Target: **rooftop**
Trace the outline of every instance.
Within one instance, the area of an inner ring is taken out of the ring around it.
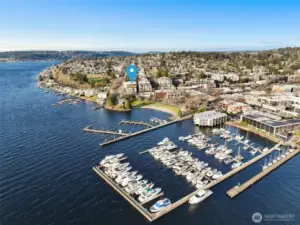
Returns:
[[[243,117],[252,119],[253,120],[257,121],[262,123],[276,128],[277,127],[281,127],[300,124],[300,119],[282,120],[275,120],[267,117],[260,114],[246,114],[248,115],[244,115]]]
[[[202,112],[194,115],[194,117],[198,118],[199,119],[216,119],[218,118],[228,116],[224,113],[217,112],[213,110],[210,111]]]

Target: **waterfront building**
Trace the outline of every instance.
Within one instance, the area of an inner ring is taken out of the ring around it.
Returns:
[[[227,119],[227,115],[224,113],[217,112],[213,110],[209,111],[208,111],[200,113],[195,114],[193,119],[195,125],[204,126],[213,126],[218,125],[224,123]]]
[[[251,112],[251,114],[246,114],[241,116],[241,121],[246,122],[249,126],[257,128],[266,132],[273,135],[279,135],[279,136],[286,133],[286,132],[299,130],[300,128],[300,119],[283,120],[277,119],[272,118],[265,114],[259,113]]]

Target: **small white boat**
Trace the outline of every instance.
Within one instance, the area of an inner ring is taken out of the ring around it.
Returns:
[[[171,205],[171,201],[167,198],[160,200],[155,203],[155,204],[150,207],[150,211],[154,213],[154,212],[158,212],[162,210],[164,208],[170,205]]]
[[[161,188],[157,188],[153,189],[147,189],[147,191],[142,193],[138,198],[139,202],[143,203],[159,194],[161,192]]]
[[[269,150],[270,149],[266,147],[262,149],[262,152],[268,152]]]
[[[257,153],[257,149],[252,149],[250,152],[250,154],[255,155]]]
[[[212,178],[213,179],[217,179],[221,177],[222,176],[223,176],[222,172],[220,171],[219,171],[213,175]]]
[[[181,141],[184,141],[184,137],[182,136],[181,135],[178,139]]]
[[[170,142],[169,138],[165,137],[167,138],[165,138],[161,141],[156,144],[160,146],[163,145],[164,145]]]
[[[242,162],[235,162],[237,163],[233,163],[231,167],[233,168],[233,169],[238,167],[242,165]]]
[[[201,202],[214,193],[210,190],[201,190],[198,192],[193,196],[189,199],[189,204],[197,204]]]

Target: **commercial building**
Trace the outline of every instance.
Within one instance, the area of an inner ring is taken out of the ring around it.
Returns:
[[[212,111],[208,111],[200,113],[194,115],[194,123],[195,125],[204,126],[213,126],[224,123],[227,119],[227,115],[224,113],[217,112],[213,110]]]
[[[252,113],[250,114],[242,115],[241,118],[242,121],[247,123],[249,127],[250,126],[255,127],[261,130],[265,131],[270,134],[276,135],[277,134],[285,134],[286,132],[298,130],[300,127],[300,119],[282,120],[277,120],[258,113]]]

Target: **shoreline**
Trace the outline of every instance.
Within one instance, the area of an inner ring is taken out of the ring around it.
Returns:
[[[166,113],[172,116],[169,118],[172,120],[177,119],[180,117],[173,111],[169,109],[162,106],[156,105],[154,104],[156,103],[152,104],[141,107],[143,109],[149,109],[158,111]]]
[[[119,109],[112,107],[104,106],[104,108],[111,111],[124,112],[129,112],[133,109]]]
[[[278,143],[281,141],[275,137],[259,132],[256,130],[250,127],[246,127],[234,122],[230,121],[226,121],[225,125],[226,124],[240,129],[251,132],[260,136],[276,143]]]

